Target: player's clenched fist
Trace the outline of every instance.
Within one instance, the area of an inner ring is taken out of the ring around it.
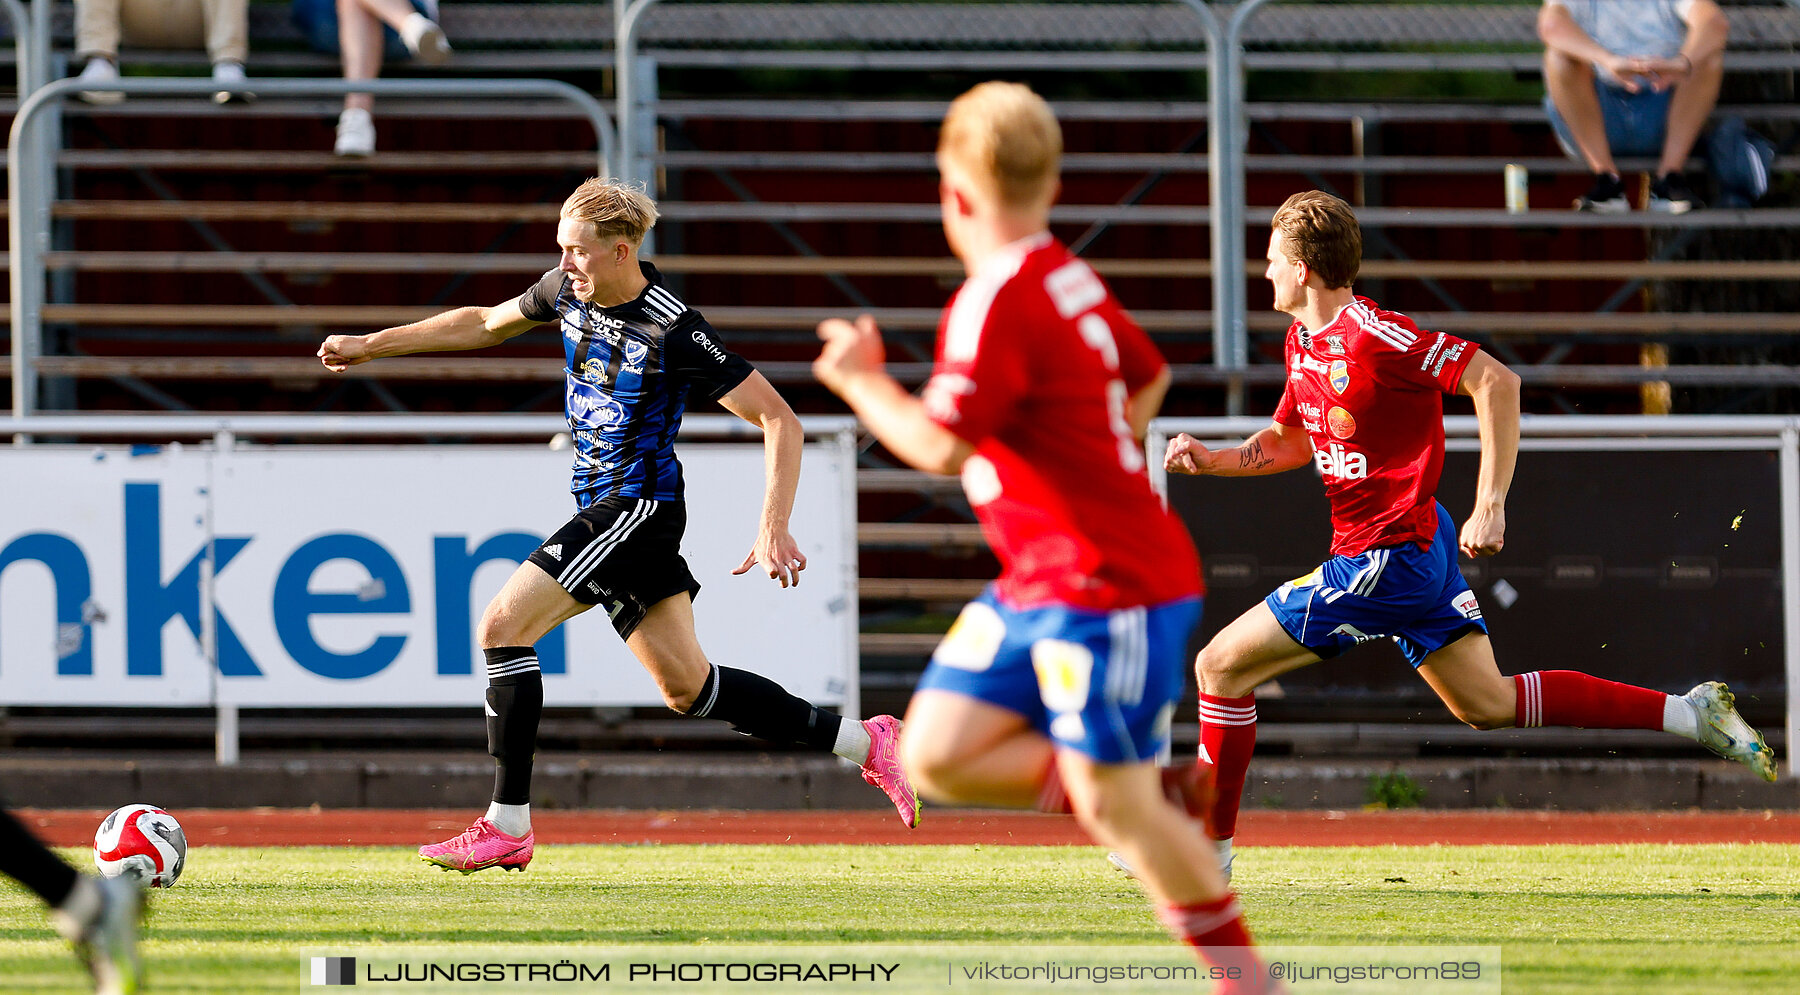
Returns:
[[[1170,472],[1191,475],[1199,475],[1204,472],[1202,468],[1210,455],[1210,451],[1200,442],[1186,433],[1180,433],[1170,439],[1165,456],[1165,469]]]
[[[355,335],[333,335],[326,338],[316,353],[326,368],[335,372],[342,372],[350,366],[366,362],[373,358],[368,354],[365,336]]]
[[[880,370],[884,364],[885,356],[879,329],[871,315],[863,314],[854,323],[841,319],[829,319],[818,325],[817,334],[826,345],[813,365],[814,376],[830,390],[841,395],[846,382],[857,375]]]

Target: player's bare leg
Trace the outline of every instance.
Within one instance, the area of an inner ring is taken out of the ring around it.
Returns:
[[[1200,689],[1204,694],[1229,698],[1248,696],[1258,686],[1283,674],[1319,661],[1320,657],[1295,641],[1279,623],[1265,603],[1259,601],[1218,633],[1197,655],[1195,667]]]
[[[725,720],[742,733],[775,742],[802,744],[852,760],[862,768],[865,781],[884,791],[909,829],[917,826],[920,816],[918,795],[897,752],[901,723],[891,716],[877,716],[866,721],[849,719],[811,705],[765,677],[744,670],[716,665],[707,658],[696,637],[691,598],[685,591],[652,605],[625,643],[655,681],[669,707],[688,716]]]
[[[900,743],[902,759],[918,788],[934,801],[951,804],[987,804],[1022,808],[1035,806],[1056,753],[1050,740],[1030,726],[1025,717],[1009,709],[954,692],[928,689],[916,692],[906,713],[906,728]]]
[[[1070,750],[1058,750],[1057,762],[1077,819],[1096,840],[1116,850],[1131,863],[1164,924],[1183,942],[1199,949],[1210,963],[1238,970],[1243,984],[1220,983],[1216,993],[1263,991],[1260,969],[1235,896],[1230,892],[1212,850],[1193,821],[1165,797],[1158,769],[1153,763],[1104,764]]]
[[[1478,729],[1544,726],[1573,726],[1589,728],[1634,728],[1660,730],[1693,739],[1721,757],[1742,763],[1766,781],[1776,778],[1775,756],[1758,733],[1735,710],[1735,700],[1726,685],[1707,681],[1681,696],[1605,680],[1575,671],[1538,671],[1507,677],[1500,675],[1488,636],[1472,632],[1426,657],[1418,669],[1421,675],[1460,720]]]

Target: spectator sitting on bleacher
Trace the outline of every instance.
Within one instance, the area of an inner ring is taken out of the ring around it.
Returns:
[[[1715,0],[1545,0],[1537,25],[1545,48],[1546,108],[1560,144],[1571,157],[1584,160],[1595,175],[1591,189],[1573,203],[1577,210],[1611,213],[1630,209],[1614,155],[1659,157],[1646,209],[1679,214],[1701,205],[1682,171],[1720,95],[1729,22]],[[1729,119],[1708,130],[1703,154],[1719,186],[1721,206],[1746,207],[1764,194],[1774,146],[1746,130],[1741,120]]]
[[[248,23],[247,0],[75,0],[77,57],[86,61],[79,78],[85,83],[103,85],[118,81],[118,51],[121,40],[134,47],[177,49],[205,47],[213,64],[213,80],[225,88],[214,95],[219,104],[252,97],[240,89],[245,79],[244,67],[248,50]],[[93,104],[113,104],[125,99],[121,92],[83,91],[80,98]]]
[[[421,65],[440,65],[449,60],[452,50],[438,22],[438,0],[293,0],[291,11],[293,21],[316,51],[341,54],[344,79],[351,81],[377,79],[384,57],[399,58],[408,54]],[[375,133],[372,119],[373,95],[365,93],[347,94],[337,125],[334,152],[344,156],[368,156],[374,153]]]

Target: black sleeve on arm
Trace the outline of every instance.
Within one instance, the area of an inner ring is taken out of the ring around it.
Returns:
[[[689,316],[668,332],[665,341],[665,362],[668,370],[691,381],[707,400],[717,400],[743,382],[755,369],[750,363],[724,346],[715,330],[696,312],[690,311]]]
[[[545,273],[519,300],[522,316],[541,324],[557,321],[558,316],[553,304],[561,293],[567,276],[558,268]]]

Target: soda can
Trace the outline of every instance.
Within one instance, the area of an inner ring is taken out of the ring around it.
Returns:
[[[1508,213],[1524,213],[1529,209],[1528,194],[1528,170],[1523,164],[1507,164],[1504,168],[1504,192],[1505,208]]]

